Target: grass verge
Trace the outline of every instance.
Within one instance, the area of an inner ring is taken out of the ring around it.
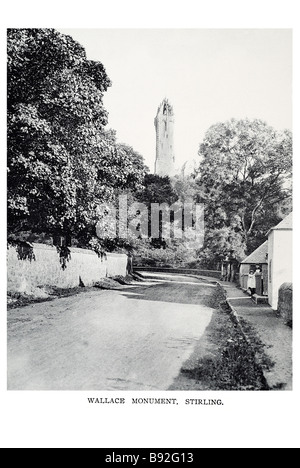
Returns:
[[[230,390],[253,391],[270,390],[263,374],[263,369],[269,369],[274,365],[265,353],[263,344],[250,324],[243,320],[241,324],[243,332],[223,300],[221,306],[215,310],[210,324],[206,330],[205,334],[200,340],[193,354],[181,369],[180,374],[169,390],[219,390],[226,391]],[[219,302],[221,295],[217,288],[215,302]]]

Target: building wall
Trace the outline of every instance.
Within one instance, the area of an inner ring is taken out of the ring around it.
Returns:
[[[74,248],[70,248],[71,254],[71,258],[67,265],[66,269],[62,270],[59,260],[59,256],[55,247],[43,244],[33,244],[36,260],[31,262],[28,260],[19,260],[14,246],[9,248],[7,254],[7,288],[9,292],[25,292],[29,293],[38,287],[49,286],[53,286],[61,288],[71,288],[79,286],[79,276],[86,287],[90,286],[97,281],[107,276],[126,275],[127,255],[123,254],[107,254],[107,259],[101,260],[95,252],[89,250]]]
[[[278,296],[280,287],[284,282],[292,283],[292,230],[274,230],[270,232],[268,239],[269,240],[268,247],[268,269],[269,273],[268,282],[268,287],[269,303],[274,310],[277,310],[278,306]]]

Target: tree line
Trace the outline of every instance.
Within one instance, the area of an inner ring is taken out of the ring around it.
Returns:
[[[99,253],[106,249],[125,248],[156,258],[166,256],[166,262],[197,262],[210,267],[229,255],[239,260],[263,242],[267,231],[291,210],[292,136],[290,131],[278,132],[261,120],[232,120],[214,125],[208,130],[199,148],[199,165],[191,175],[179,175],[171,179],[150,174],[141,155],[128,144],[117,142],[116,132],[107,129],[108,113],[103,104],[103,95],[112,84],[102,63],[88,60],[84,48],[69,36],[64,35],[53,29],[9,29],[8,33],[7,110],[8,186],[8,240],[13,243],[22,240],[33,240],[49,234],[54,239],[66,238],[66,248],[74,239],[79,246],[92,248]],[[164,203],[191,200],[205,205],[205,241],[204,248],[187,253],[183,242],[166,240],[128,240],[101,238],[96,235],[97,209],[99,205],[114,203],[120,193],[126,193],[132,201]]]

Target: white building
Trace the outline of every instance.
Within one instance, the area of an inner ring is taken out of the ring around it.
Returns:
[[[248,278],[250,270],[255,271],[257,267],[260,267],[262,274],[262,285],[261,290],[259,294],[267,296],[268,294],[268,241],[266,241],[242,261],[240,265],[239,275],[240,285],[242,289],[246,291],[248,288]]]
[[[268,234],[268,297],[269,303],[274,310],[277,310],[278,304],[278,293],[281,285],[286,282],[292,283],[292,238],[293,234],[292,223],[292,212],[287,217],[276,226],[271,229]]]

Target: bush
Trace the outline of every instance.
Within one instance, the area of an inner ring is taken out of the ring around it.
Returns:
[[[283,283],[280,288],[279,290],[278,307],[278,313],[284,318],[285,322],[288,326],[292,327],[293,319],[293,288],[292,283]]]

